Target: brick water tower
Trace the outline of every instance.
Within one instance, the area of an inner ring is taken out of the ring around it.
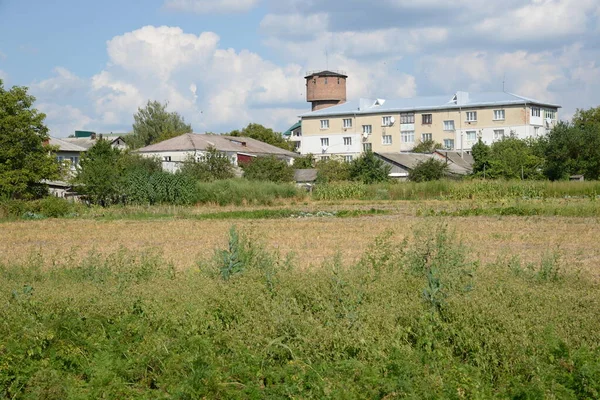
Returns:
[[[334,71],[324,70],[322,71],[314,71],[307,73],[306,80],[306,88],[307,102],[312,102],[312,111],[315,111],[341,104],[346,102],[346,85],[347,75],[340,71]]]

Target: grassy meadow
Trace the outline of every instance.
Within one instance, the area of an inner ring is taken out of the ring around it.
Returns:
[[[37,399],[132,398],[136,399],[267,398],[561,399],[600,399],[600,249],[598,245],[600,209],[593,187],[567,185],[554,195],[525,196],[523,187],[506,196],[487,188],[474,197],[475,187],[461,181],[452,190],[470,187],[470,194],[450,199],[434,194],[408,200],[391,200],[381,191],[407,187],[367,188],[381,199],[315,199],[306,194],[264,202],[222,205],[214,202],[194,207],[161,205],[102,208],[56,204],[4,205],[0,233],[0,398]],[[11,211],[9,207],[33,207]]]

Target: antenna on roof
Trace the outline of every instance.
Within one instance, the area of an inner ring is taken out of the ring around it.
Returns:
[[[325,51],[326,59],[326,69],[329,70],[328,57],[328,50]]]
[[[502,85],[503,87],[503,92],[505,92],[505,85],[506,73],[504,73]]]

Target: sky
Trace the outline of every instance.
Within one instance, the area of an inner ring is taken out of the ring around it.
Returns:
[[[451,95],[457,91],[506,91],[562,106],[560,117],[568,120],[577,109],[600,106],[600,1],[596,0],[359,0],[66,0],[0,0],[0,75],[5,87],[26,86],[37,99],[35,106],[46,114],[51,136],[66,137],[78,129],[100,132],[131,132],[134,113],[150,99],[168,103],[168,110],[180,113],[196,132],[227,132],[255,122],[282,132],[299,119],[298,115],[311,109],[305,98],[305,72],[320,69],[342,70],[348,74],[348,99]]]

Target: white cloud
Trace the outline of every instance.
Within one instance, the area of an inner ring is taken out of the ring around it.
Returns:
[[[495,16],[489,16],[476,26],[476,31],[494,37],[501,41],[543,40],[570,35],[580,35],[587,31],[587,18],[600,10],[600,6],[596,0],[535,0],[516,9],[508,9],[502,14]]]
[[[259,2],[259,0],[166,0],[165,5],[167,8],[179,11],[187,11],[200,14],[221,13],[239,13],[246,12],[255,7]]]
[[[51,100],[57,98],[65,99],[73,96],[82,90],[86,88],[86,82],[82,79],[63,67],[56,67],[53,71],[55,76],[39,82],[33,82],[30,86],[31,93],[35,95],[40,101]]]
[[[67,137],[72,134],[75,130],[84,129],[89,127],[93,128],[92,119],[86,115],[79,109],[69,105],[63,106],[52,103],[41,103],[36,106],[40,111],[46,114],[46,123],[49,128],[51,137]]]

